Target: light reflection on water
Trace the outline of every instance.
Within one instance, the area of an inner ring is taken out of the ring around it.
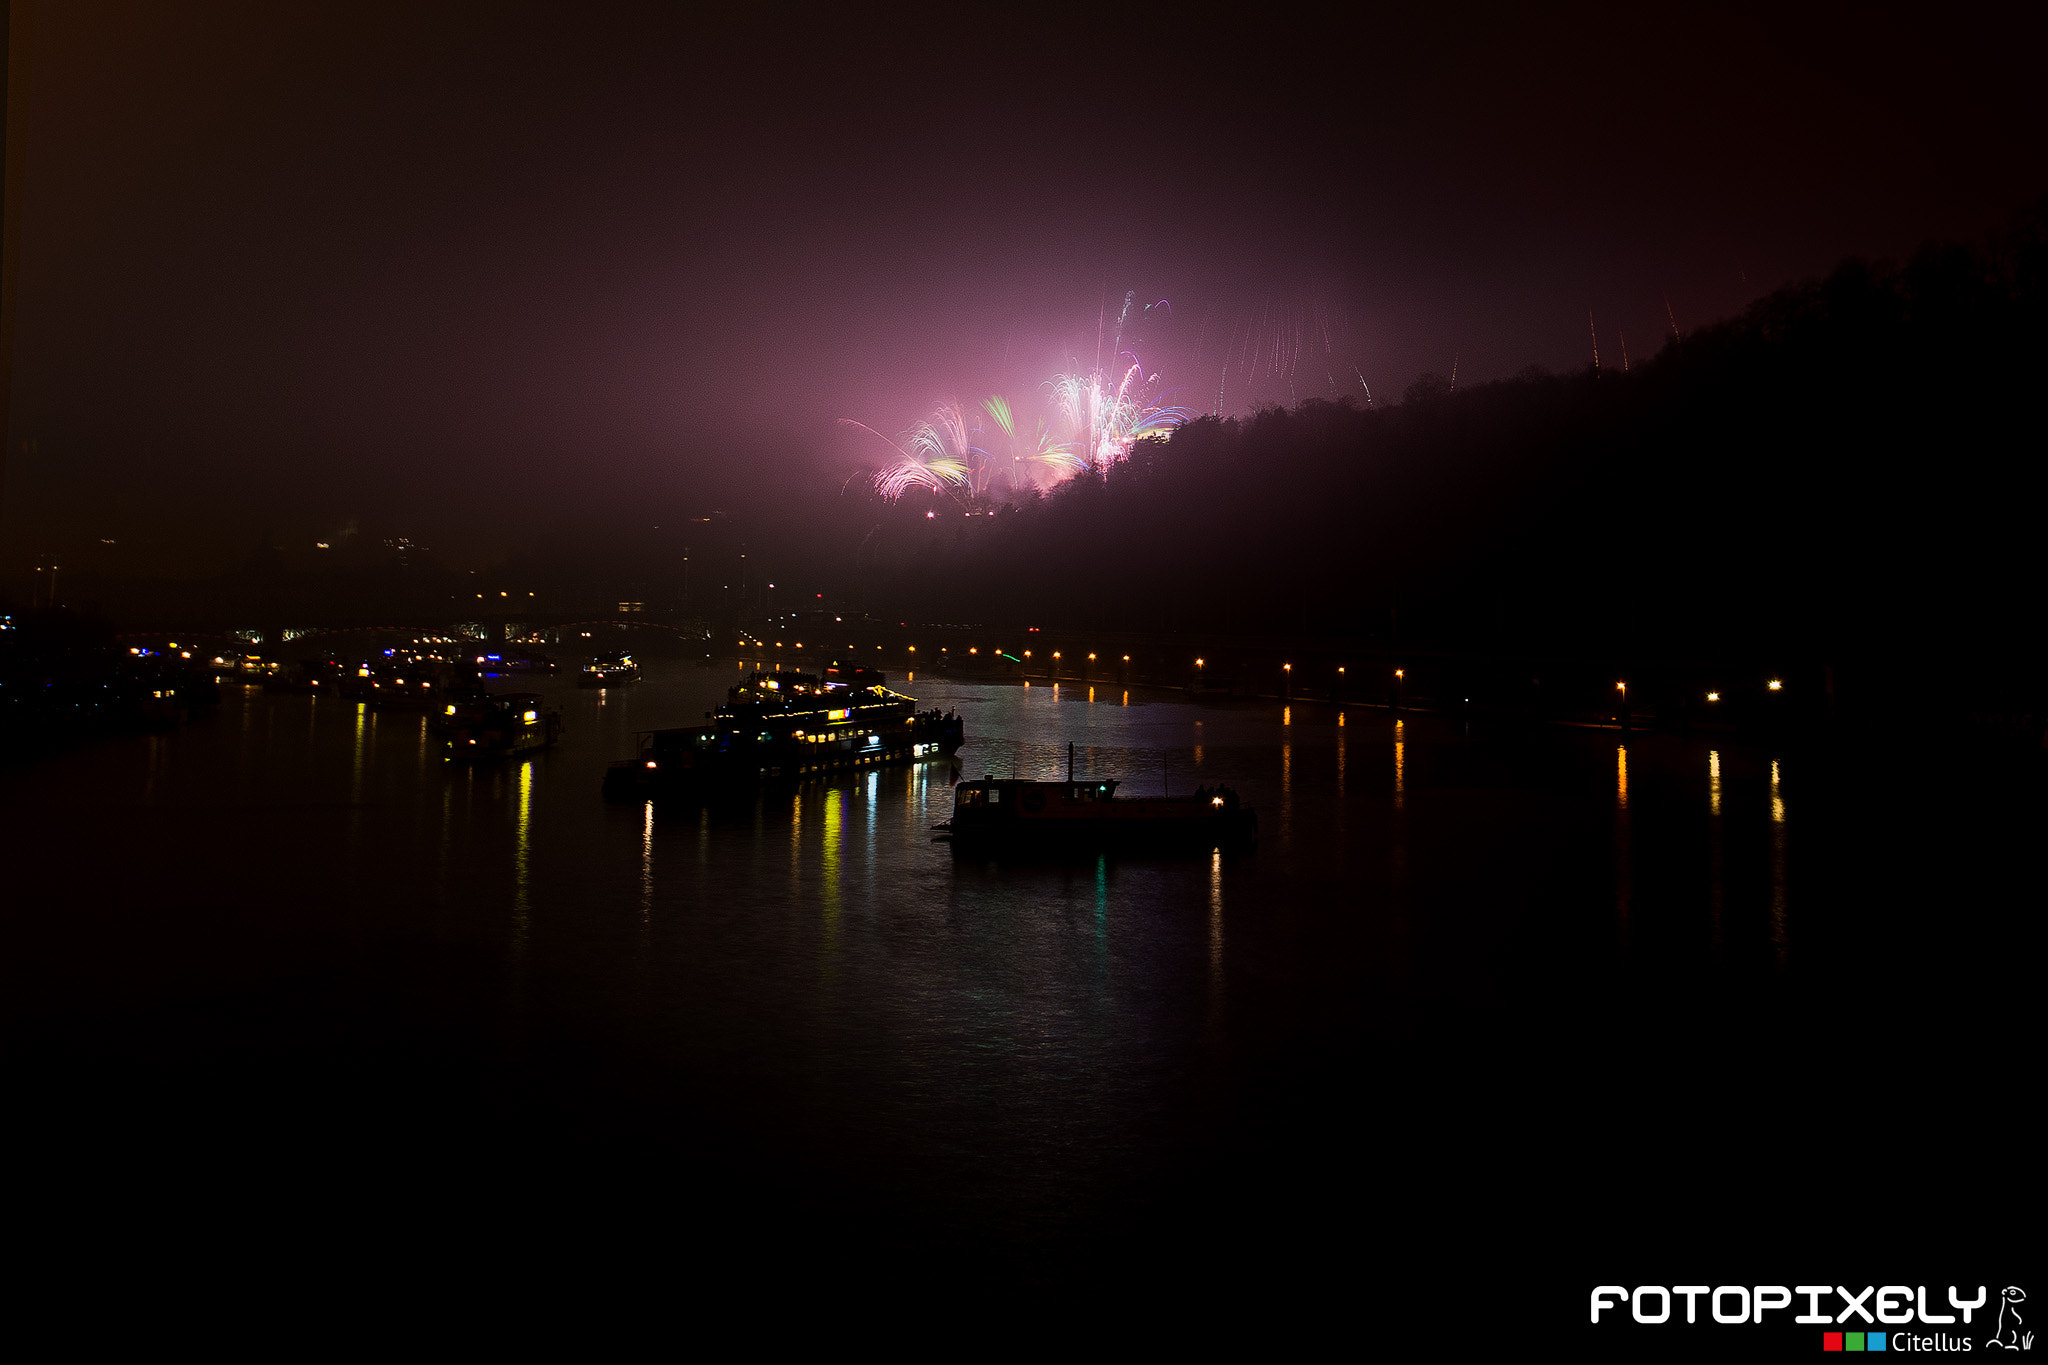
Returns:
[[[1615,914],[1619,941],[1626,947],[1630,936],[1633,892],[1633,833],[1629,810],[1628,767],[1628,747],[1623,744],[1616,746],[1615,807]]]
[[[1770,797],[1771,937],[1778,965],[1783,968],[1789,955],[1790,941],[1786,901],[1786,815],[1781,786],[1780,761],[1774,758],[1770,762]]]
[[[942,1164],[990,1152],[1046,1165],[1057,1181],[1086,1185],[1162,1102],[1242,1049],[1317,1045],[1314,1033],[1419,998],[1469,999],[1493,988],[1513,962],[1506,925],[1622,922],[1638,950],[1650,939],[1724,963],[1789,960],[1799,888],[1786,851],[1788,766],[1735,747],[1662,736],[1556,731],[1528,752],[1464,743],[1452,721],[1352,707],[1234,702],[1090,687],[1032,688],[921,680],[920,705],[959,711],[969,739],[959,758],[871,770],[709,805],[602,802],[601,775],[639,729],[694,722],[722,696],[730,671],[650,665],[642,683],[600,694],[543,682],[568,724],[558,749],[497,767],[422,761],[421,722],[306,696],[230,693],[219,717],[169,734],[112,742],[0,787],[54,847],[72,838],[109,862],[147,865],[140,823],[102,818],[119,801],[198,821],[161,864],[163,877],[280,889],[266,909],[280,919],[326,913],[403,938],[433,934],[507,973],[502,1011],[554,1007],[629,1020],[630,1047],[677,1068],[744,1067],[772,1057],[798,1108],[864,1096],[866,1128]],[[1126,795],[1227,783],[1266,817],[1256,850],[1036,859],[958,855],[929,830],[950,815],[955,773],[1064,777],[1071,742],[1078,776],[1120,781]],[[1530,810],[1565,812],[1533,846],[1525,837]]]

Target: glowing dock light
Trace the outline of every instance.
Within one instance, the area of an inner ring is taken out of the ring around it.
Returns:
[[[1706,700],[1709,702],[1718,702],[1720,699],[1720,694],[1716,691],[1711,691],[1706,694]]]
[[[1225,804],[1222,797],[1214,797],[1211,801],[1212,806],[1220,807]]]
[[[1195,665],[1199,668],[1204,666],[1205,662],[1203,658],[1198,657],[1195,661]]]
[[[1615,685],[1617,691],[1624,692],[1626,691],[1626,683],[1618,680]]]
[[[1768,689],[1772,691],[1778,691],[1782,690],[1782,681],[1775,679],[1771,679],[1767,684]]]
[[[1090,661],[1094,661],[1097,657],[1095,653],[1091,653],[1087,656]]]
[[[1287,672],[1291,672],[1291,663],[1283,663],[1283,671]]]

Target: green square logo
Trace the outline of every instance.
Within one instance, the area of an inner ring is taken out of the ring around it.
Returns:
[[[1863,1352],[1866,1348],[1864,1332],[1847,1332],[1845,1336],[1844,1350],[1852,1352]]]

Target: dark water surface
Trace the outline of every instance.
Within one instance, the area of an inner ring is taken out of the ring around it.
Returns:
[[[545,683],[567,722],[560,749],[498,766],[447,766],[419,715],[233,688],[215,716],[0,773],[8,846],[8,1041],[34,1225],[72,1252],[162,1265],[198,1226],[229,1238],[222,1274],[310,1256],[411,1294],[451,1266],[516,1265],[500,1292],[563,1296],[586,1279],[628,1296],[685,1273],[693,1292],[786,1293],[793,1304],[914,1298],[1002,1306],[1017,1332],[1085,1313],[1171,1316],[1175,1333],[1330,1318],[1456,1322],[1462,1310],[1579,1322],[1591,1282],[1764,1282],[1856,1274],[1859,1258],[2001,1235],[1976,1172],[2016,1157],[2019,1139],[1998,1110],[2033,979],[2040,804],[2033,757],[1973,759],[1930,722],[1883,740],[1783,745],[1560,728],[1468,735],[1446,718],[1316,704],[1208,703],[1107,688],[904,683],[966,719],[965,775],[1063,776],[1069,740],[1081,771],[1140,793],[1225,781],[1259,809],[1262,841],[1251,853],[1012,860],[959,857],[928,833],[952,799],[944,760],[771,791],[713,807],[605,804],[599,780],[636,728],[695,722],[738,674],[733,665],[671,668],[607,693]]]

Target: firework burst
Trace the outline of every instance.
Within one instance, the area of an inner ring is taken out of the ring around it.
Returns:
[[[1166,300],[1137,310],[1133,293],[1126,296],[1111,336],[1113,365],[1059,375],[1039,387],[1045,415],[1031,420],[1003,395],[991,395],[975,409],[947,400],[895,440],[862,423],[842,418],[843,424],[868,433],[889,448],[890,461],[866,475],[875,491],[893,500],[914,492],[943,493],[965,503],[1007,492],[1045,491],[1086,470],[1103,470],[1128,457],[1133,444],[1148,436],[1164,434],[1197,415],[1192,409],[1168,402],[1157,373],[1148,373],[1134,352],[1121,347],[1132,318],[1171,312]]]

